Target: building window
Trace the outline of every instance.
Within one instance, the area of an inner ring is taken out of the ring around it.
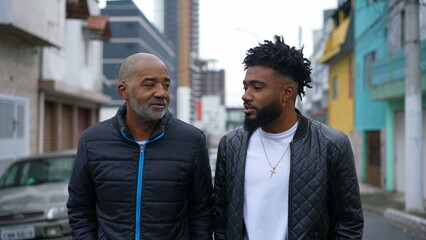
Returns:
[[[29,104],[27,99],[21,98],[4,96],[0,95],[0,158],[6,158],[24,156],[29,153],[29,124],[28,120],[29,108]]]
[[[372,52],[365,56],[365,86],[366,88],[370,88],[372,83],[372,67],[373,63],[375,60],[375,52]]]
[[[338,78],[337,76],[333,78],[333,99],[337,99],[338,97]]]

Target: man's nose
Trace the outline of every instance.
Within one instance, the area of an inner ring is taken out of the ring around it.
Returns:
[[[154,97],[161,98],[165,98],[167,96],[168,92],[169,91],[162,86],[157,86],[157,88],[156,88],[154,93]]]
[[[252,99],[252,95],[248,92],[250,91],[245,91],[242,96],[243,97],[241,97],[244,102],[249,101],[253,100]]]

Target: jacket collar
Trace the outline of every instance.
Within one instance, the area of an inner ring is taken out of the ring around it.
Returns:
[[[308,128],[308,124],[309,122],[307,117],[303,116],[301,112],[296,108],[295,109],[297,116],[298,114],[299,120],[298,126],[295,133],[295,134],[293,138],[293,141],[297,140],[302,137],[306,135]]]
[[[174,119],[172,115],[169,111],[167,111],[157,124],[149,140],[154,139],[161,135],[162,134],[166,131],[166,129],[170,127]],[[134,139],[130,132],[127,125],[125,121],[127,111],[126,110],[126,104],[123,104],[118,110],[115,118],[120,132],[124,132],[125,135],[132,139]]]

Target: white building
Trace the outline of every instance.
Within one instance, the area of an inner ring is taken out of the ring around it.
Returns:
[[[98,121],[98,114],[101,103],[108,102],[109,98],[101,94],[102,68],[102,39],[109,36],[108,16],[100,16],[96,0],[44,0],[43,2],[27,0],[1,0],[0,5],[0,73],[0,150],[0,160],[48,151],[75,148],[81,133],[85,128]]]
[[[327,39],[331,30],[332,22],[328,16],[332,14],[335,10],[325,10],[323,14],[324,16],[324,24],[323,28],[319,30],[315,30],[313,33],[313,53],[309,58],[311,62],[312,71],[311,74],[312,81],[311,84],[312,88],[305,88],[306,95],[298,106],[301,106],[301,111],[308,116],[327,124],[328,91],[329,87],[328,84],[329,70],[329,66],[325,64],[319,64],[317,61],[323,54],[326,42]]]
[[[225,133],[226,129],[226,111],[225,106],[221,105],[220,95],[205,95],[201,97],[201,110],[198,117],[194,124],[194,125],[203,130],[206,134],[211,136],[214,135],[220,135]]]

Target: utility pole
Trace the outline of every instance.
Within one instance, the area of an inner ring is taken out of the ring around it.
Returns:
[[[303,27],[299,26],[298,31],[298,47],[299,51],[301,49],[303,44],[302,43],[302,28]],[[304,109],[303,108],[300,98],[297,97],[296,100],[296,108],[300,109]],[[306,55],[306,50],[305,53]],[[306,57],[308,57],[307,55]]]
[[[301,49],[302,45],[302,28],[303,27],[299,26],[298,33],[298,48]]]
[[[423,165],[422,160],[422,111],[420,71],[420,56],[419,33],[419,4],[418,0],[406,0],[405,11],[405,58],[406,62],[405,95],[405,173],[406,180],[405,185],[405,209],[408,211],[424,212],[423,190]]]

